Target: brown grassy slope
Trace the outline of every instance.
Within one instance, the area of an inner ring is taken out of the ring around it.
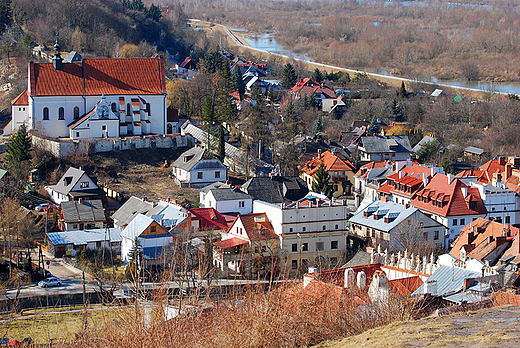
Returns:
[[[482,310],[474,312],[459,313],[444,317],[430,318],[409,322],[398,322],[382,327],[367,331],[359,335],[347,338],[340,341],[323,343],[318,347],[336,348],[371,347],[421,347],[425,346],[434,347],[454,347],[458,348],[469,347],[473,348],[480,347],[520,347],[520,325],[517,320],[520,315],[520,307],[509,306]]]

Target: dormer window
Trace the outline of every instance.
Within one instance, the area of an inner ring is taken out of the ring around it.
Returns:
[[[477,202],[475,201],[470,201],[469,204],[469,209],[475,210],[477,207]]]

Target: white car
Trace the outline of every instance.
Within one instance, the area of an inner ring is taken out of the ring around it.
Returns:
[[[38,285],[39,286],[43,288],[51,287],[55,286],[59,286],[62,284],[62,280],[56,277],[49,277],[39,282]]]

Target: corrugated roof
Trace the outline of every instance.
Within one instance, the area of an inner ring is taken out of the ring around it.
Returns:
[[[84,95],[131,95],[150,94],[159,95],[166,92],[163,59],[159,58],[103,59],[84,59],[82,63],[64,63],[61,70],[56,70],[51,63],[30,63],[29,70],[30,94],[39,96]]]
[[[216,246],[222,250],[236,247],[241,245],[245,245],[249,244],[249,242],[245,240],[238,238],[233,237],[228,239],[220,241],[214,242],[213,245]]]
[[[55,245],[65,245],[69,244],[80,245],[85,245],[90,242],[108,241],[109,237],[112,242],[121,242],[121,233],[119,228],[110,228],[107,230],[103,228],[99,229],[83,230],[73,231],[53,232],[47,233],[47,236],[51,242]]]
[[[463,288],[464,283],[464,279],[471,278],[476,278],[481,276],[480,272],[471,271],[463,268],[446,266],[447,265],[441,265],[428,279],[427,281],[435,280],[437,283],[437,293],[434,295],[447,295],[455,293],[459,291]],[[424,292],[423,287],[425,285],[421,285],[411,296],[416,296],[420,295]]]
[[[93,200],[89,201],[82,201],[84,202],[74,201],[62,202],[61,205],[64,219],[66,223],[85,222],[106,221],[102,203],[101,200]]]

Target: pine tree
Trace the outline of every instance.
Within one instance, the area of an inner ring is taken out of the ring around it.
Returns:
[[[5,159],[7,168],[11,168],[18,167],[22,161],[27,161],[31,159],[30,148],[31,150],[31,139],[24,124],[22,124],[16,132],[12,135],[8,144],[6,148],[6,154]]]
[[[211,140],[211,135],[212,127],[215,125],[216,119],[215,109],[212,98],[210,96],[206,96],[204,103],[202,106],[202,116],[201,118],[205,126],[207,134],[207,142],[206,147],[209,151],[212,147]]]
[[[2,0],[4,1],[0,1],[0,34],[2,34],[11,23],[12,21],[12,17],[11,0]]]
[[[373,117],[368,129],[368,133],[373,134],[378,134],[380,129],[380,127],[377,121],[376,117]]]
[[[407,92],[406,90],[404,81],[402,81],[398,94],[399,98],[406,98],[407,96]]]
[[[241,96],[244,95],[245,91],[245,84],[241,74],[240,73],[240,69],[238,65],[236,65],[233,70],[232,73],[231,79],[233,83],[234,88],[236,89]]]
[[[140,266],[141,257],[142,249],[138,238],[137,235],[133,241],[132,246],[129,252],[129,263],[131,264],[135,264],[136,266]]]
[[[404,117],[401,103],[398,103],[397,99],[393,99],[392,104],[392,112],[394,117],[394,121],[397,122],[402,122],[404,121]]]
[[[296,83],[297,81],[297,76],[293,65],[289,63],[287,63],[284,68],[283,72],[282,73],[282,81],[281,83],[283,88],[288,89],[292,88]]]
[[[320,114],[314,123],[313,126],[312,131],[314,135],[318,135],[319,132],[320,134],[323,130],[322,118]]]
[[[330,183],[330,176],[326,170],[325,165],[322,160],[319,167],[314,176],[314,180],[312,184],[312,191],[318,193],[322,193],[331,199],[333,195],[333,187]]]
[[[218,136],[219,140],[218,149],[218,153],[220,161],[224,162],[225,156],[225,135],[224,128],[223,126],[219,126],[219,132]]]
[[[311,77],[312,80],[321,84],[321,81],[322,83],[324,77],[323,76],[322,72],[317,68],[316,68],[313,73]]]

